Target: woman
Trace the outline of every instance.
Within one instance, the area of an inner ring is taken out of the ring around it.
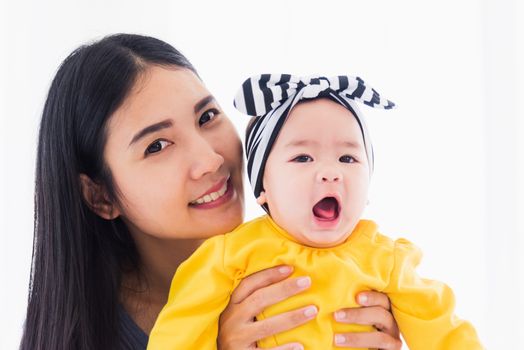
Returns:
[[[167,298],[171,279],[179,264],[186,259],[205,238],[229,231],[241,223],[243,215],[242,154],[240,141],[232,125],[201,81],[189,61],[170,45],[150,37],[120,34],[77,49],[63,62],[52,83],[44,109],[39,138],[36,174],[34,252],[26,323],[21,345],[21,349],[145,349],[147,335]],[[229,305],[222,315],[218,343],[220,349],[254,349],[257,340],[304,323],[316,317],[303,312],[308,306],[257,323],[253,317],[266,307],[308,288],[295,278],[286,279],[293,267],[278,266],[247,277],[234,292]],[[374,325],[380,332],[349,334],[345,337],[347,346],[399,349],[401,345],[395,321],[390,313],[388,297],[378,293],[369,292],[361,295],[365,308],[340,310],[336,321]],[[290,344],[278,349],[292,349],[298,344]]]

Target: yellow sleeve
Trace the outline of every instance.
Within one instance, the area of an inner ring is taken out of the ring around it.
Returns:
[[[167,303],[159,315],[151,332],[147,350],[168,350],[193,349],[206,350],[217,349],[216,341],[218,333],[219,316],[228,304],[234,280],[225,273],[224,264],[224,235],[211,238],[206,241],[183,263],[178,268],[172,282]]]
[[[405,239],[400,239],[395,242],[394,263],[390,278],[389,284],[384,291],[388,294],[391,302],[393,314],[397,322],[402,335],[410,350],[437,350],[460,349],[469,350],[484,349],[479,340],[475,330],[469,322],[459,319],[454,313],[455,300],[453,292],[448,286],[441,282],[420,278],[414,269],[419,265],[422,255],[419,249]]]

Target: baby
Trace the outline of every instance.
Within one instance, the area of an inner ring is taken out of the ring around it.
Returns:
[[[312,285],[308,290],[263,311],[257,318],[262,319],[310,304],[317,305],[318,314],[315,319],[297,328],[260,341],[258,347],[267,348],[297,341],[301,342],[305,349],[321,350],[334,348],[333,334],[354,331],[373,331],[375,328],[336,323],[332,314],[341,308],[356,307],[355,295],[362,290],[376,290],[387,294],[390,299],[394,316],[405,341],[410,349],[482,349],[474,328],[454,315],[454,297],[451,289],[442,283],[420,278],[414,271],[421,258],[421,252],[406,239],[393,240],[379,233],[376,223],[360,218],[366,204],[370,177],[373,171],[373,152],[367,129],[356,102],[361,102],[369,106],[390,109],[395,104],[382,98],[359,78],[346,76],[301,78],[288,75],[259,75],[246,80],[235,100],[236,109],[255,117],[248,127],[246,141],[248,175],[258,202],[269,214],[237,227],[235,231],[209,239],[178,269],[173,279],[167,304],[161,312],[151,333],[148,349],[215,349],[219,317],[227,305],[231,294],[242,278],[260,270],[280,264],[293,265],[295,276],[311,275]]]

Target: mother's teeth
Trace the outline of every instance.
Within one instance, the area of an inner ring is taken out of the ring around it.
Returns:
[[[222,187],[222,188],[215,192],[213,192],[195,200],[190,203],[191,204],[201,204],[210,202],[216,200],[224,195],[227,189],[227,180]]]

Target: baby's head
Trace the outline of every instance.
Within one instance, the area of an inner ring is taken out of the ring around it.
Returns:
[[[289,76],[289,81],[283,85],[264,81],[265,74],[247,80],[235,101],[237,108],[249,114],[259,115],[248,128],[246,139],[246,152],[248,160],[248,173],[259,204],[266,208],[275,222],[302,244],[317,247],[328,247],[338,245],[346,240],[357,224],[366,204],[369,182],[373,167],[373,154],[368,133],[354,99],[364,100],[368,104],[379,104],[383,108],[393,108],[392,102],[380,99],[373,89],[367,102],[364,96],[366,88],[360,79],[355,78],[355,88],[340,83],[340,78],[352,77],[320,78],[296,78]],[[250,111],[249,104],[255,108],[257,103],[270,107],[257,111]],[[356,91],[360,85],[363,89],[358,96],[349,97],[348,90]],[[259,93],[253,86],[260,86],[268,83],[270,90],[262,88]],[[288,97],[280,101],[273,101],[275,94]],[[294,82],[297,88],[289,89]],[[257,95],[263,98],[256,102]]]

